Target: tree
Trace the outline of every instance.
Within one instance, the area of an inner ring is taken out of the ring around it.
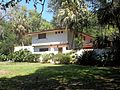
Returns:
[[[17,6],[16,5],[13,9],[12,7],[8,13],[8,18],[9,22],[11,25],[11,31],[12,31],[16,34],[17,38],[19,44],[23,45],[24,44],[22,40],[24,40],[24,35],[29,32],[30,28],[30,26],[28,22],[29,21],[27,17],[27,11],[26,7],[22,6],[23,7]]]
[[[87,9],[87,5],[85,4],[84,0],[66,0],[62,1],[64,0],[59,1],[55,0],[50,0],[49,5],[50,11],[51,9],[54,13],[57,19],[57,23],[58,22],[60,26],[65,27],[67,27],[73,30],[77,30],[77,31],[84,26],[86,26],[89,13]]]
[[[98,19],[99,23],[102,25],[110,25],[108,26],[112,25],[114,28],[114,24],[118,29],[120,33],[120,4],[119,0],[94,0],[97,1],[93,3],[94,11],[95,9],[97,11]],[[93,2],[93,0],[91,1]]]
[[[13,52],[15,43],[16,43],[16,35],[8,29],[12,27],[11,26],[8,22],[3,21],[1,26],[2,28],[2,38],[0,38],[0,55],[3,54],[7,55],[12,52]]]
[[[29,12],[28,10],[28,14],[29,22],[28,20],[30,27],[31,31],[30,29],[31,32],[40,31],[46,29],[52,29],[54,26],[49,22],[43,19],[42,18],[39,14],[39,13],[34,10],[30,10]]]
[[[0,7],[2,10],[6,10],[7,8],[17,6],[15,5],[23,1],[25,1],[27,3],[32,2],[34,3],[33,7],[34,6],[36,10],[37,8],[37,6],[38,4],[42,6],[42,9],[40,13],[41,15],[44,9],[45,0],[1,0],[0,3]]]

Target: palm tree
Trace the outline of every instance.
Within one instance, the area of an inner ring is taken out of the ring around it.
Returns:
[[[87,9],[87,6],[86,6],[84,1],[82,0],[65,0],[61,2],[61,6],[56,13],[57,15],[57,22],[61,24],[60,25],[63,27],[66,27],[70,29],[77,30],[78,32],[79,28],[80,28],[84,25],[82,24],[85,24],[86,19],[87,21],[87,16],[89,13]]]
[[[30,28],[28,22],[27,14],[27,10],[26,7],[21,7],[17,6],[13,8],[10,9],[12,9],[8,14],[10,22],[12,26],[11,30],[16,34],[19,44],[22,44],[23,46],[24,35],[29,32],[30,29],[28,28]]]
[[[55,12],[56,14],[57,21],[60,25],[62,27],[67,28],[73,31],[74,35],[73,37],[75,38],[75,36],[76,32],[81,30],[82,33],[82,31],[84,26],[86,25],[89,14],[89,10],[88,12],[87,7],[84,1],[85,0],[65,0],[63,1],[61,0],[61,2],[56,3],[60,5],[57,6],[59,6],[57,12]],[[74,42],[74,38],[73,41],[71,42]]]

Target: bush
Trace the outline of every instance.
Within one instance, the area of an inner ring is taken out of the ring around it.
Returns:
[[[76,64],[85,65],[87,65],[94,66],[99,64],[99,62],[96,58],[95,60],[96,55],[95,51],[85,51],[85,53],[84,51],[82,55],[78,57]]]
[[[7,61],[7,56],[5,55],[0,55],[0,61]]]
[[[39,62],[46,63],[52,58],[52,54],[42,54],[39,59]]]
[[[11,60],[15,62],[38,62],[38,59],[40,55],[36,55],[31,53],[30,51],[26,50],[20,50],[18,51],[17,51],[8,55],[9,60]]]
[[[61,64],[69,64],[71,59],[70,56],[70,55],[59,53],[55,55],[54,55],[53,59],[56,64],[57,62]]]

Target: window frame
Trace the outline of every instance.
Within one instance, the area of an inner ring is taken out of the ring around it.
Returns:
[[[38,34],[38,39],[45,39],[46,37],[46,33],[41,33],[43,34]]]

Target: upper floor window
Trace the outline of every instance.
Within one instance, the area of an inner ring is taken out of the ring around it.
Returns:
[[[62,31],[59,31],[55,32],[55,34],[62,34],[64,32]]]
[[[60,32],[63,33],[63,31]]]
[[[46,33],[42,33],[44,34],[38,34],[38,39],[42,39],[46,38]]]
[[[57,32],[54,33],[57,34]]]
[[[60,34],[60,31],[58,31],[58,34]]]

